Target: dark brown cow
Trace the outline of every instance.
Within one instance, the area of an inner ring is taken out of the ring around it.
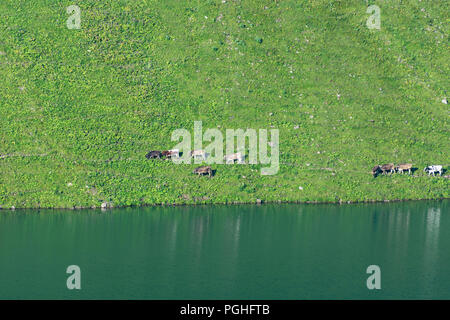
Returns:
[[[161,153],[161,152],[156,150],[154,151],[150,151],[145,157],[148,159],[161,159],[162,154]]]
[[[213,172],[210,166],[203,166],[195,168],[193,172],[194,174],[203,175],[207,174],[211,177]]]
[[[376,166],[372,168],[372,173],[375,178],[379,173],[381,173],[382,172],[381,167],[378,165],[376,165]]]

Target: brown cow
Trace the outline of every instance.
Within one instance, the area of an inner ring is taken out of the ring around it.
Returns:
[[[166,160],[171,158],[171,152],[169,151],[163,151],[161,152],[162,158],[165,158]]]
[[[385,174],[389,173],[387,172],[389,171],[390,173],[394,173],[395,171],[395,167],[393,163],[388,163],[390,164],[383,164],[381,167],[382,172]]]
[[[172,149],[174,150],[170,150],[162,151],[162,157],[166,159],[179,158],[179,153],[180,153],[178,149]]]
[[[210,166],[201,166],[196,168],[195,168],[193,172],[194,174],[203,175],[207,174],[211,177],[213,172]]]
[[[411,174],[412,164],[408,163],[402,163],[404,164],[400,164],[396,167],[397,171],[402,173],[406,170],[408,170],[409,174]]]

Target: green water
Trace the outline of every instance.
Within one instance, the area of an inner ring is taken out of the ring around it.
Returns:
[[[450,218],[449,201],[433,202],[408,202],[388,204],[338,205],[293,205],[221,206],[122,209],[109,211],[0,211],[0,298],[39,299],[93,298],[132,299],[370,299],[418,299],[450,298]],[[66,267],[77,264],[81,269],[81,290],[68,290],[66,286]],[[365,283],[370,275],[365,272],[369,265],[378,265],[381,270],[381,290],[368,290]]]

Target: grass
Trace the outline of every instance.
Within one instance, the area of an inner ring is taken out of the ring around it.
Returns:
[[[4,208],[91,207],[110,200],[115,206],[154,204],[221,203],[267,201],[358,201],[449,198],[449,178],[428,177],[421,171],[426,164],[443,164],[448,170],[449,150],[449,108],[442,101],[447,95],[449,67],[449,7],[446,1],[368,1],[381,7],[381,30],[369,30],[366,26],[366,0],[333,1],[329,0],[245,0],[161,1],[139,0],[101,1],[1,0],[0,8],[0,155],[0,206]],[[150,150],[168,149],[176,145],[170,139],[173,130],[179,128],[191,130],[196,120],[203,120],[203,128],[243,128],[268,129],[272,126],[280,130],[280,171],[275,176],[261,176],[258,165],[214,165],[217,172],[213,178],[197,178],[191,173],[195,165],[175,165],[169,162],[147,161],[144,156]],[[372,177],[370,171],[374,164],[410,162],[419,169],[414,176],[400,175]],[[66,7],[73,4],[81,7],[81,30],[68,30]]]

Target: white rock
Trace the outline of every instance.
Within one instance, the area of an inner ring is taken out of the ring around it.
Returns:
[[[303,187],[299,186],[299,190],[303,190]]]
[[[447,100],[445,97],[442,101],[442,103],[447,104]]]

